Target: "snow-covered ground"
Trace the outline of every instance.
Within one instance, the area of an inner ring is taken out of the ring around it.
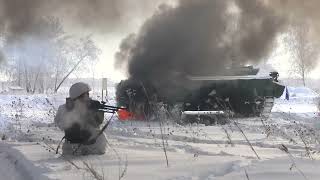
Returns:
[[[165,118],[160,122],[141,121],[121,122],[114,116],[106,115],[106,121],[112,118],[112,122],[106,131],[108,142],[108,149],[106,154],[100,156],[64,157],[54,152],[56,147],[63,135],[53,124],[53,119],[58,105],[64,102],[64,95],[0,95],[0,134],[3,139],[0,143],[0,179],[12,179],[16,180],[27,179],[137,179],[148,179],[197,180],[207,179],[211,180],[222,179],[306,179],[320,179],[320,153],[319,138],[320,120],[316,104],[317,94],[306,89],[288,88],[291,96],[289,102],[283,98],[277,100],[269,119],[253,118],[233,119],[229,125],[206,126],[197,124],[182,126],[172,123],[169,117]],[[110,104],[115,103],[112,93],[115,89],[110,89]],[[168,160],[167,167],[166,155]]]

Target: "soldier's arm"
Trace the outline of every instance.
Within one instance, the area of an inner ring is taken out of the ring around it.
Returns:
[[[86,115],[88,116],[87,118],[88,122],[87,123],[94,127],[99,127],[103,122],[104,118],[104,114],[103,112],[95,111],[88,111],[90,112]]]
[[[58,128],[59,127],[62,131],[63,130],[62,127],[62,122],[61,124],[62,120],[63,108],[63,106],[59,106],[58,110],[55,117],[54,118],[54,122]]]

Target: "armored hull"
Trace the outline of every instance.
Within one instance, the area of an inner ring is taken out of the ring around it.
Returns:
[[[258,71],[255,69],[247,72],[242,70],[238,75],[214,76],[186,76],[180,79],[180,84],[170,89],[170,97],[158,90],[157,86],[151,82],[140,82],[132,79],[121,82],[117,89],[117,100],[119,106],[128,106],[129,110],[137,114],[141,117],[141,115],[147,116],[154,114],[153,106],[158,103],[166,104],[168,108],[178,107],[181,114],[184,114],[183,121],[206,121],[207,125],[215,122],[221,117],[229,115],[241,117],[258,116],[268,116],[273,106],[274,98],[278,98],[283,94],[285,87],[278,82],[278,73],[274,72],[267,76],[259,76],[255,75]]]
[[[239,116],[257,116],[261,115],[266,99],[270,100],[275,98],[279,98],[283,93],[285,87],[277,82],[276,83],[272,77],[261,77],[250,75],[246,76],[205,76],[189,77],[190,83],[199,88],[192,91],[184,100],[184,110],[227,110],[232,112]]]

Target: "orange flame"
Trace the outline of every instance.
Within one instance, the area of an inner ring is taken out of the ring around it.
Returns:
[[[144,120],[145,118],[141,116],[138,116],[133,113],[123,109],[118,110],[117,112],[119,119],[119,120],[123,121],[132,120],[137,119],[135,120],[141,119],[139,120]]]

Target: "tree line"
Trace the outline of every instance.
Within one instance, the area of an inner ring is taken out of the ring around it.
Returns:
[[[24,88],[29,93],[43,93],[49,91],[56,93],[71,74],[77,71],[88,71],[91,63],[96,62],[101,51],[93,41],[91,36],[87,35],[81,37],[72,35],[66,33],[60,19],[53,17],[42,17],[34,26],[35,32],[17,40],[12,41],[7,38],[6,32],[2,32],[0,36],[1,42],[2,56],[6,56],[1,64],[1,73],[7,77],[8,81],[16,85]]]

